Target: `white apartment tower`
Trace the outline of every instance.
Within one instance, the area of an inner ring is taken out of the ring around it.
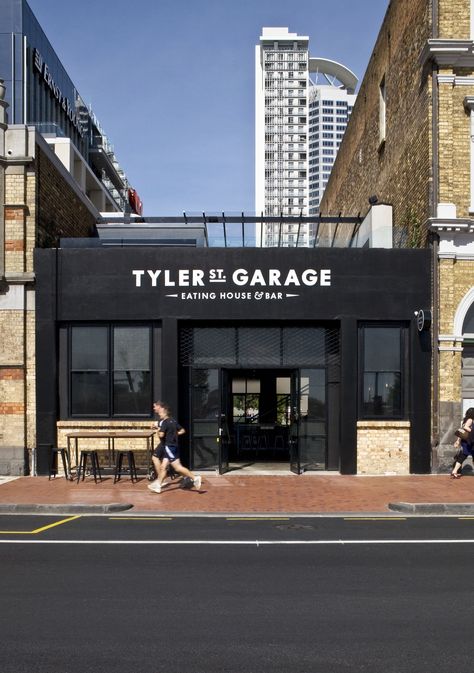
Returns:
[[[264,27],[256,49],[256,214],[279,216],[307,216],[317,213],[322,195],[355,99],[354,91],[357,83],[355,75],[341,64],[325,59],[309,58],[309,37],[291,33],[284,27]],[[297,225],[274,226],[267,224],[263,234],[262,245],[296,245],[296,232],[299,228],[298,244],[303,246],[310,233]]]

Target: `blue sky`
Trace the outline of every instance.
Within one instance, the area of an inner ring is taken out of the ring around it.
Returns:
[[[329,58],[343,63],[362,79],[388,4],[388,0],[298,0],[297,4],[284,0],[87,0],[78,3],[62,0],[27,0],[85,102],[91,105],[113,145],[119,162],[143,200],[145,215],[176,215],[184,212],[254,212],[254,47],[258,42],[262,26],[288,26],[290,31],[310,36],[310,55]]]

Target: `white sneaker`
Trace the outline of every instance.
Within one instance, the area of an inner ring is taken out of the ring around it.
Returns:
[[[152,491],[157,493],[161,493],[161,485],[157,482],[153,482],[153,483],[148,485],[148,489]]]
[[[201,488],[201,484],[202,480],[201,476],[196,476],[194,480],[194,487],[198,490]]]

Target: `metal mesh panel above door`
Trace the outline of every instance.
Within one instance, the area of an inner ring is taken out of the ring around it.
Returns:
[[[185,366],[204,367],[303,367],[325,366],[339,364],[340,342],[338,328],[321,326],[295,326],[262,328],[257,326],[227,327],[185,327],[180,330],[180,363]]]

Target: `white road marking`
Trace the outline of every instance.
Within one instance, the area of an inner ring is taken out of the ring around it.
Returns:
[[[317,545],[321,546],[328,545],[409,545],[422,544],[431,545],[454,544],[474,544],[474,539],[427,539],[397,540],[393,539],[381,540],[287,540],[280,541],[266,540],[53,540],[31,539],[0,539],[0,544],[72,544],[95,545],[221,545],[274,546],[283,545]]]

